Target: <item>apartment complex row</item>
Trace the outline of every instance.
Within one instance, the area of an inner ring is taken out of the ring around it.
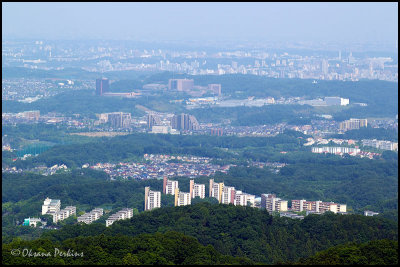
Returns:
[[[308,201],[303,199],[301,200],[292,200],[292,205],[291,210],[299,212],[304,211],[309,211],[319,213],[323,213],[327,211],[330,211],[334,213],[346,213],[347,209],[347,205],[345,204],[339,204],[332,202],[312,201]]]
[[[42,215],[48,214],[53,216],[53,222],[56,223],[69,217],[76,214],[76,207],[74,206],[68,206],[60,211],[61,203],[61,201],[57,199],[51,199],[47,197],[44,201],[43,205],[42,206]]]
[[[166,176],[164,176],[163,183],[163,193],[173,195],[175,196],[175,206],[182,206],[191,204],[191,199],[196,197],[205,198],[205,184],[198,184],[194,183],[194,180],[190,180],[190,192],[184,192],[180,191],[178,181],[168,180]],[[145,187],[145,205],[144,210],[150,210],[154,208],[158,208],[161,207],[161,192],[155,191],[150,190],[150,187]]]
[[[396,142],[387,141],[374,139],[362,139],[362,145],[365,146],[369,146],[384,150],[388,150],[397,151],[398,149],[398,143]]]
[[[102,215],[103,217],[103,209],[101,208],[96,208],[91,211],[80,216],[77,219],[78,222],[82,222],[87,224],[91,224],[92,222],[98,220]]]
[[[133,214],[133,209],[127,208],[125,208],[114,214],[109,217],[106,221],[106,227],[107,227],[113,224],[115,221],[120,220],[132,218]]]
[[[279,212],[283,212],[288,210],[288,202],[287,200],[283,200],[279,198],[277,198],[275,194],[261,194],[261,209],[265,209],[269,212],[273,212],[275,211]]]
[[[250,205],[248,206],[254,207],[255,205],[255,195],[248,194],[236,189],[233,187],[229,186],[225,186],[223,182],[221,183],[216,183],[215,184],[214,179],[210,179],[209,196],[215,198],[222,204],[230,204],[244,206]]]
[[[323,153],[338,154],[342,154],[346,153],[350,155],[357,155],[361,153],[361,151],[359,148],[345,147],[330,147],[326,146],[328,147],[312,147],[311,151],[313,152],[311,153]]]

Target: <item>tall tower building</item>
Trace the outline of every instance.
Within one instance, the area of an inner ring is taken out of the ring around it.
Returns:
[[[234,187],[226,186],[223,187],[223,192],[221,202],[223,204],[234,204],[235,202],[236,192]]]
[[[169,83],[168,86],[169,90],[186,91],[190,91],[193,89],[194,85],[194,80],[192,79],[169,79]]]
[[[167,180],[166,182],[165,189],[165,194],[169,194],[174,195],[175,193],[175,189],[178,188],[178,181]]]
[[[175,188],[175,206],[182,206],[189,205],[191,204],[191,200],[190,193],[182,192],[180,192],[179,188]]]
[[[194,180],[190,180],[190,194],[191,198],[199,197],[203,199],[205,196],[205,184],[198,184],[194,183]]]
[[[223,193],[224,183],[215,183],[213,182],[211,194],[211,198],[212,197],[216,198],[219,202],[220,204],[222,201],[222,197]]]
[[[198,130],[199,128],[199,124],[196,118],[192,115],[182,113],[178,115],[174,115],[171,120],[171,125],[173,129],[182,130],[187,130],[185,131],[192,130]]]
[[[159,117],[156,115],[152,114],[148,114],[147,117],[147,125],[149,129],[152,129],[152,126],[157,125],[161,125],[161,121]]]
[[[96,95],[102,95],[104,93],[109,91],[109,80],[106,78],[102,78],[100,79],[96,79]]]
[[[161,206],[161,192],[157,191],[152,191],[151,192],[150,187],[145,187],[145,203],[144,210],[150,210],[156,208],[160,208]]]

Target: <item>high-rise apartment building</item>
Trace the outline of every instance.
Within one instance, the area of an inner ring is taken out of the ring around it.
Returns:
[[[288,201],[278,198],[277,199],[275,194],[262,194],[261,197],[261,208],[265,209],[269,212],[277,211],[278,212],[283,211],[287,211],[288,209]]]
[[[210,197],[212,197],[216,198],[219,202],[220,204],[222,201],[222,196],[224,185],[224,183],[214,183],[214,180],[212,179],[210,179]]]
[[[105,78],[100,78],[102,79],[96,79],[96,95],[102,95],[104,93],[109,91],[109,80]]]
[[[152,191],[151,192],[150,187],[145,187],[145,203],[144,210],[150,210],[154,208],[160,208],[161,206],[161,192],[157,191]]]
[[[347,120],[340,123],[340,130],[345,131],[349,130],[358,129],[362,127],[367,127],[367,119],[358,119],[352,118],[349,120]]]
[[[192,79],[170,79],[169,82],[168,86],[169,90],[185,91],[189,91],[193,90],[194,84],[194,80]]]
[[[118,112],[114,112],[112,113],[108,113],[108,121],[113,128],[124,128],[128,126],[130,126],[129,125],[131,118],[131,114],[129,113]]]
[[[233,204],[235,203],[236,195],[236,191],[234,187],[226,186],[224,186],[223,189],[222,197],[221,202],[223,204]]]
[[[205,184],[198,184],[194,183],[194,180],[190,180],[190,194],[191,198],[199,197],[203,199],[204,197],[205,199]]]
[[[174,192],[175,198],[175,206],[181,206],[190,205],[191,203],[191,198],[190,193],[182,192],[180,192],[179,188],[175,188],[175,194]]]
[[[161,121],[159,117],[156,115],[152,114],[148,114],[147,117],[147,123],[148,129],[152,129],[153,126],[156,126],[161,125]]]
[[[199,128],[199,124],[196,118],[192,115],[182,113],[178,115],[174,115],[171,120],[171,125],[173,129],[182,130],[198,130]]]
[[[208,84],[208,90],[212,91],[215,94],[219,96],[221,95],[221,84]]]
[[[255,195],[248,194],[243,192],[239,190],[238,189],[235,193],[235,200],[234,205],[237,206],[248,206],[254,207],[255,205]]]
[[[163,193],[166,194],[174,195],[175,193],[175,189],[178,188],[178,181],[168,180],[166,176],[164,176],[163,183]]]

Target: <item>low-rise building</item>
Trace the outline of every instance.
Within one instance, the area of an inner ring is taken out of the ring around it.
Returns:
[[[78,222],[82,222],[87,224],[91,224],[93,221],[98,220],[102,215],[103,217],[103,209],[101,208],[96,208],[89,212],[82,215],[77,218]]]
[[[367,211],[369,210],[365,211],[364,212],[364,216],[375,216],[379,214],[379,213],[371,211]]]
[[[57,212],[53,213],[53,222],[56,223],[59,221],[63,220],[75,214],[76,214],[76,207],[74,206],[67,206],[67,207]]]
[[[106,227],[107,227],[113,224],[114,221],[132,218],[133,214],[133,209],[127,208],[126,208],[110,216],[106,221]]]

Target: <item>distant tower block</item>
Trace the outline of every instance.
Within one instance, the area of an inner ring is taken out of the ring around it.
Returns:
[[[102,95],[104,93],[109,91],[109,80],[105,78],[100,78],[102,79],[96,79],[96,95]]]

